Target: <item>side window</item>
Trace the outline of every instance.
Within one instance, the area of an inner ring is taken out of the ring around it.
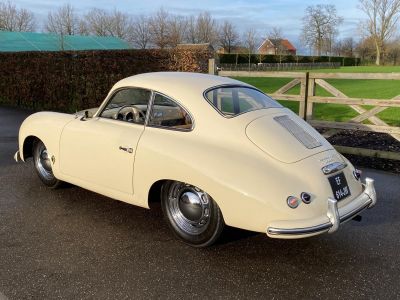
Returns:
[[[113,119],[118,120],[139,124],[144,124],[146,117],[147,109],[149,101],[152,93],[148,90],[137,88],[127,88],[118,91],[114,94],[103,111],[100,115],[100,117]]]
[[[187,130],[191,130],[193,122],[189,114],[185,110],[172,100],[160,94],[155,94],[155,96],[151,114],[150,116],[148,125],[153,126],[158,126],[170,128],[174,129]]]

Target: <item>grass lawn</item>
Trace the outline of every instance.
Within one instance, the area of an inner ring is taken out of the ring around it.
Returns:
[[[331,79],[326,81],[348,96],[356,98],[367,98],[390,99],[400,94],[400,81],[388,80],[359,80],[337,79]],[[319,103],[314,106],[314,119],[333,121],[347,121],[359,114],[346,105],[334,104],[322,104]],[[245,77],[239,77],[234,79],[236,79],[250,84],[267,93],[272,93],[291,80],[287,78],[267,78]],[[345,67],[335,70],[330,69],[329,72],[348,72],[352,73],[363,72],[400,72],[400,67],[381,67],[369,66],[367,67]],[[395,126],[400,126],[400,108],[387,108],[386,110],[376,115],[390,125]],[[297,113],[298,111],[298,102],[292,101],[280,101],[281,104],[291,109]],[[316,96],[333,96],[317,85]],[[300,87],[297,86],[288,92],[288,94],[300,94]],[[366,109],[373,108],[369,106],[362,106]],[[328,70],[317,70],[320,72],[328,72]]]

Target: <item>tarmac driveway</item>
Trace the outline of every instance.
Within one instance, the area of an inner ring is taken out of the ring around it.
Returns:
[[[264,234],[257,234],[240,230],[228,229],[221,243],[206,249],[193,249],[176,240],[171,234],[164,222],[159,208],[150,211],[119,202],[76,187],[53,190],[44,187],[35,174],[31,163],[17,164],[11,159],[17,148],[17,134],[20,123],[30,113],[14,109],[0,108],[0,293],[11,299],[73,299],[194,298],[248,298],[279,299],[283,298],[388,299],[400,297],[400,177],[394,174],[364,169],[366,175],[375,178],[379,201],[376,207],[363,213],[363,222],[350,221],[335,234],[300,240],[276,240],[267,238]]]

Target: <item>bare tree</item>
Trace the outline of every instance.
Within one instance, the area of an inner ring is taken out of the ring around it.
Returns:
[[[283,32],[281,27],[272,27],[268,34],[268,38],[270,39],[274,39],[277,40],[282,39],[283,35]]]
[[[370,37],[365,37],[355,46],[355,51],[360,59],[363,61],[369,60],[376,59],[375,54],[375,47],[373,39]]]
[[[112,14],[109,15],[109,35],[112,36],[120,38],[128,41],[129,39],[132,28],[132,18],[127,14],[121,12],[117,10],[114,10]]]
[[[400,58],[400,39],[398,38],[388,44],[387,47],[387,59],[390,60],[391,64],[393,65],[397,65]]]
[[[341,56],[353,57],[356,45],[355,47],[355,42],[353,38],[352,37],[348,37],[350,38],[347,38],[335,41],[335,42],[332,47],[332,52],[334,55]]]
[[[206,43],[215,44],[217,40],[218,34],[217,24],[215,20],[211,15],[209,12],[201,12],[197,17],[196,24],[196,28],[197,42],[200,43]]]
[[[332,50],[333,55],[337,56],[341,56],[343,49],[343,45],[342,40],[339,40],[335,41],[333,45]]]
[[[192,44],[198,43],[197,28],[197,22],[196,17],[192,15],[193,16],[188,17],[187,21],[186,40],[190,43],[194,43]]]
[[[222,47],[228,52],[226,53],[231,53],[232,47],[236,46],[238,42],[239,38],[239,34],[237,33],[236,29],[233,24],[228,21],[224,21],[219,30],[219,42]]]
[[[130,42],[131,36],[132,38],[133,21],[130,15],[115,10],[111,13],[101,9],[95,8],[87,13],[84,18],[79,25],[79,32],[101,36],[112,36],[120,38]]]
[[[55,11],[48,13],[48,17],[47,21],[45,25],[45,29],[47,32],[56,33],[62,35],[75,35],[78,31],[79,21],[78,17],[75,12],[74,8],[70,4],[66,4]]]
[[[185,39],[187,28],[187,21],[181,16],[171,16],[168,22],[168,30],[167,28],[168,36],[168,43],[171,47],[175,47],[179,44],[183,43]]]
[[[168,12],[162,8],[160,8],[152,18],[151,16],[150,25],[150,30],[152,38],[152,43],[159,48],[163,49],[168,46],[168,27],[169,19],[170,17]]]
[[[143,15],[139,15],[133,22],[132,30],[131,35],[131,41],[134,46],[139,48],[142,49],[146,49],[149,45],[151,40],[150,23],[149,18]]]
[[[36,26],[36,22],[33,13],[25,9],[19,9],[12,3],[9,1],[5,3],[0,3],[0,30],[11,31],[25,32],[34,31]]]
[[[99,36],[108,36],[111,29],[109,17],[108,13],[104,10],[96,8],[92,9],[85,15],[83,23],[85,24],[82,28],[84,27],[88,33],[93,34]]]
[[[77,31],[79,35],[89,35],[91,34],[89,30],[88,24],[84,19],[80,19],[82,20],[79,20],[78,27],[78,31]]]
[[[364,25],[365,30],[371,35],[375,45],[376,57],[375,64],[380,66],[385,44],[390,38],[396,30],[396,26],[400,17],[400,0],[359,0],[361,10],[367,15],[368,19]]]
[[[343,39],[342,43],[343,51],[343,55],[349,57],[353,57],[354,55],[355,43],[353,38],[351,37]]]
[[[257,40],[257,34],[254,28],[250,28],[244,33],[243,38],[243,43],[248,50],[248,61],[249,67],[250,69],[251,59],[251,55],[256,52],[255,51]]]
[[[343,19],[337,15],[336,9],[334,5],[318,5],[314,6],[309,6],[306,8],[305,15],[303,18],[302,37],[303,44],[307,46],[312,47],[317,51],[317,55],[321,55],[324,48],[329,50],[326,52],[331,51],[333,38],[337,31],[338,26],[342,23]]]

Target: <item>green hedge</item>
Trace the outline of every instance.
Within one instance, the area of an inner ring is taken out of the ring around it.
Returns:
[[[354,66],[360,64],[360,59],[352,57],[340,57],[318,56],[287,56],[271,55],[267,55],[251,54],[251,63],[310,63],[333,62],[340,62],[342,66]],[[219,54],[219,62],[223,64],[244,64],[249,62],[249,54]]]
[[[99,106],[111,87],[119,80],[126,77],[141,73],[160,71],[171,71],[208,72],[208,60],[215,55],[208,50],[182,49],[161,50],[157,48],[147,50],[121,50],[46,52],[30,52],[0,53],[0,104],[23,107],[38,110],[51,110],[69,112]]]

